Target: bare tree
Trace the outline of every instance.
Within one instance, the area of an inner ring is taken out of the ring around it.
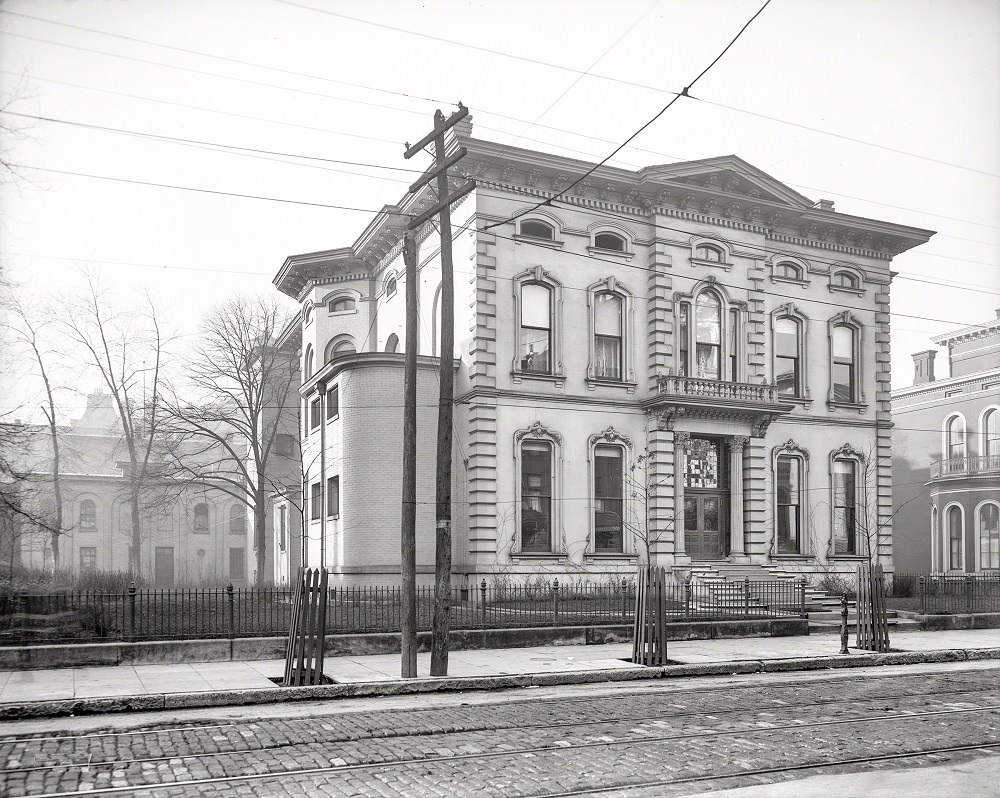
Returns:
[[[665,539],[666,535],[676,527],[673,518],[662,527],[655,527],[650,523],[649,508],[651,501],[660,490],[672,485],[665,477],[657,478],[653,456],[647,448],[630,463],[624,478],[625,494],[633,500],[626,505],[630,508],[624,515],[622,522],[625,533],[631,536],[646,565],[652,564],[652,556],[657,543]]]
[[[107,387],[117,410],[122,433],[121,444],[127,458],[125,465],[125,489],[131,512],[131,540],[130,571],[141,574],[142,523],[144,498],[160,484],[161,465],[155,457],[161,419],[162,399],[162,377],[168,341],[163,332],[151,299],[147,295],[143,312],[127,312],[113,305],[107,293],[98,289],[92,279],[87,281],[86,291],[66,303],[66,321],[71,337],[83,347],[88,365],[96,370]]]
[[[186,403],[174,399],[167,405],[173,442],[172,475],[191,483],[209,484],[243,503],[253,514],[253,543],[255,547],[257,582],[266,581],[266,519],[269,493],[286,491],[287,485],[273,481],[269,469],[279,435],[297,433],[297,394],[298,354],[277,346],[279,335],[294,317],[269,296],[248,297],[242,296],[230,299],[210,313],[204,322],[200,339],[186,365],[185,375],[195,399]]]

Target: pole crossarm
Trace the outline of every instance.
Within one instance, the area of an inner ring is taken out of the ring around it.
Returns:
[[[425,211],[411,221],[406,228],[409,230],[414,230],[449,207],[460,199],[473,191],[476,187],[475,181],[469,181],[464,185],[431,208]]]
[[[414,193],[460,161],[467,153],[466,147],[460,147],[457,151],[450,156],[443,164],[432,169],[426,172],[415,182],[409,188],[409,193]]]
[[[421,152],[426,145],[432,142],[437,136],[442,135],[469,114],[469,109],[459,102],[459,110],[446,119],[436,123],[434,129],[417,143],[411,146],[407,145],[407,149],[404,153],[404,158],[408,159]]]

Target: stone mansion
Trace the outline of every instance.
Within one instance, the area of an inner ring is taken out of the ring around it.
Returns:
[[[934,232],[835,212],[832,201],[812,201],[734,155],[631,170],[590,163],[473,138],[470,119],[449,133],[449,149],[468,149],[456,170],[476,181],[475,192],[453,206],[455,282],[455,390],[453,470],[453,583],[459,586],[491,576],[536,574],[585,579],[630,572],[643,561],[683,570],[699,563],[752,563],[811,575],[823,570],[853,572],[862,559],[892,563],[892,458],[890,448],[890,266],[893,256],[926,242]],[[273,282],[301,304],[303,485],[306,493],[305,560],[329,568],[342,581],[399,582],[403,356],[407,346],[418,350],[418,582],[432,581],[441,241],[432,222],[418,231],[419,340],[405,340],[402,240],[408,220],[436,202],[427,188],[383,208],[351,245],[287,258]]]

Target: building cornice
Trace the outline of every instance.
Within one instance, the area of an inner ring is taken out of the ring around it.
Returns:
[[[931,341],[940,346],[958,343],[990,337],[1000,334],[1000,318],[983,323],[972,325],[944,334],[932,337]]]
[[[1000,368],[996,368],[958,377],[951,377],[915,386],[910,386],[891,390],[891,401],[899,399],[929,394],[941,391],[973,384],[992,379],[1000,379]],[[947,398],[941,395],[942,399]]]

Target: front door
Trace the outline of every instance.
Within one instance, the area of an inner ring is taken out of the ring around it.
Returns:
[[[174,551],[173,547],[156,547],[155,551],[154,574],[154,583],[157,588],[170,588],[174,586]]]
[[[725,522],[728,515],[727,502],[725,496],[704,494],[685,497],[684,508],[685,547],[688,555],[694,560],[717,560],[724,557],[724,546],[727,539]]]

